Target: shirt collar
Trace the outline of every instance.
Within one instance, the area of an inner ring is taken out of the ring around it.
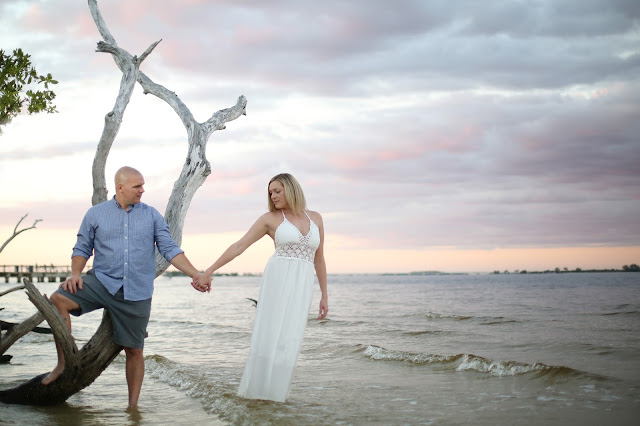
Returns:
[[[122,208],[118,201],[117,202],[116,197],[115,194],[112,198],[113,202],[116,206],[118,208],[126,211],[126,210]],[[130,209],[128,210],[130,211],[137,206],[135,205],[137,204],[129,204]]]

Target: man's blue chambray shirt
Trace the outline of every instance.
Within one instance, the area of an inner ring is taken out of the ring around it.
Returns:
[[[91,207],[87,212],[80,227],[77,240],[72,256],[82,256],[88,260],[94,252],[93,270],[96,276],[112,295],[124,286],[124,299],[132,301],[146,300],[152,297],[156,270],[155,261],[155,247],[167,261],[183,252],[172,239],[167,223],[156,209],[141,202],[130,206],[129,212],[123,209],[114,198]]]

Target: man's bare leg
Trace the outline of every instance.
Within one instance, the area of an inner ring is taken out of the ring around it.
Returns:
[[[77,303],[66,297],[57,293],[51,295],[50,299],[56,307],[64,319],[69,330],[71,333],[71,323],[69,311],[70,311],[80,308]],[[43,385],[47,385],[55,380],[63,373],[65,364],[63,351],[57,339],[54,339],[58,358],[57,365],[41,382]]]
[[[125,347],[126,361],[126,378],[128,387],[129,399],[129,408],[135,408],[138,404],[138,399],[140,394],[144,376],[144,360],[143,349],[129,348]]]

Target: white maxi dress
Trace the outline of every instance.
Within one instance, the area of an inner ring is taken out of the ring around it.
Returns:
[[[237,394],[244,398],[270,400],[284,402],[287,398],[307,322],[314,286],[314,256],[320,242],[319,228],[309,217],[310,227],[308,235],[303,235],[296,226],[289,222],[283,211],[283,221],[275,231],[275,251],[265,267],[260,290],[256,315],[248,358]]]

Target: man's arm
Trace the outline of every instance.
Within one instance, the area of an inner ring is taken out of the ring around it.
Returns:
[[[68,277],[60,287],[71,293],[75,293],[83,288],[83,282],[81,275],[89,259],[92,255],[94,249],[95,231],[93,210],[91,208],[84,216],[77,235],[77,240],[72,253],[71,277]]]
[[[181,271],[190,276],[193,280],[191,284],[197,290],[203,292],[210,291],[211,283],[211,278],[200,275],[198,270],[193,266],[184,253],[171,237],[170,231],[167,223],[157,210],[151,208],[154,219],[155,237],[156,246],[161,255],[174,266]]]

